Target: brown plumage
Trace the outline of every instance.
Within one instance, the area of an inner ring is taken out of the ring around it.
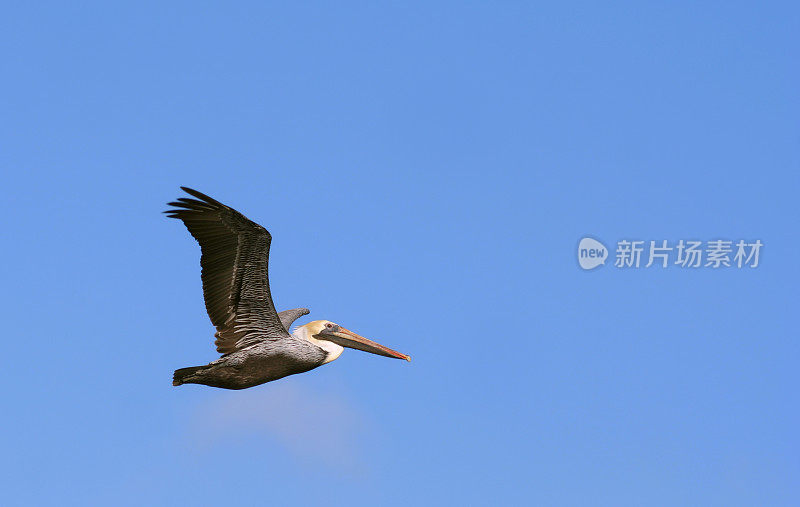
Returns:
[[[281,324],[272,302],[268,279],[268,257],[272,237],[265,228],[247,219],[244,215],[206,195],[190,188],[180,187],[185,191],[198,199],[181,198],[168,204],[177,208],[166,212],[167,216],[182,220],[191,234],[201,246],[201,274],[206,308],[213,325],[217,328],[215,344],[218,352],[225,354],[244,348],[253,343],[265,332],[276,336],[289,335]]]

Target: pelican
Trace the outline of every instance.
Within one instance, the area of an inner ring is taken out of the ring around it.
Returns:
[[[168,217],[180,219],[201,246],[201,275],[206,309],[212,323],[216,328],[216,350],[223,356],[207,365],[182,368],[174,371],[173,385],[198,384],[227,389],[244,389],[310,370],[337,359],[346,347],[360,350],[383,356],[410,361],[410,357],[370,340],[328,320],[317,320],[298,327],[293,333],[289,331],[291,324],[300,317],[309,313],[309,309],[301,308],[277,312],[272,300],[268,278],[268,259],[271,237],[269,232],[237,211],[202,193],[186,187],[180,187],[193,198],[183,197],[169,204]]]

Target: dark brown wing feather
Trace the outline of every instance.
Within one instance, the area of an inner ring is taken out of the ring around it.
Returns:
[[[182,220],[191,234],[201,246],[202,283],[206,308],[213,325],[217,327],[217,351],[224,354],[236,351],[264,339],[289,337],[279,318],[271,297],[268,279],[268,259],[271,237],[268,231],[235,210],[193,189],[180,187],[186,192],[197,199],[182,198],[170,203],[174,208],[164,212],[170,217]]]
[[[306,308],[294,308],[296,309],[285,310],[277,314],[284,328],[289,331],[292,324],[299,318],[310,313],[310,310]]]

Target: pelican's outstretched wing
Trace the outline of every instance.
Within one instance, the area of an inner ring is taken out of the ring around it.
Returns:
[[[288,332],[293,322],[302,316],[309,314],[310,310],[306,308],[296,308],[294,309],[286,310],[278,313],[278,316],[283,326]]]
[[[224,354],[230,353],[266,339],[277,339],[289,336],[276,312],[270,293],[268,278],[268,259],[271,237],[268,231],[233,209],[193,189],[182,187],[180,188],[197,199],[182,198],[168,204],[174,208],[165,212],[169,217],[181,219],[191,234],[201,246],[202,283],[206,308],[213,325],[217,327],[217,351]]]

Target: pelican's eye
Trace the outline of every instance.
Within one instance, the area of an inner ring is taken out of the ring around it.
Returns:
[[[333,327],[333,324],[331,323],[326,323],[326,328],[330,328],[329,329]]]

